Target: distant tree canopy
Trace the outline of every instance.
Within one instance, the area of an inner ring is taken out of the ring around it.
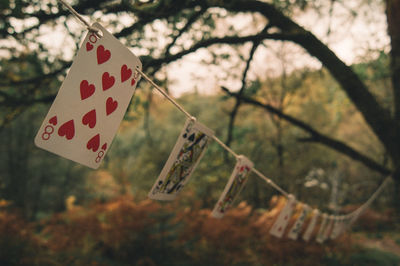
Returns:
[[[326,1],[277,1],[240,0],[224,1],[217,0],[139,1],[80,0],[72,2],[73,7],[80,13],[88,16],[91,21],[98,20],[107,24],[114,35],[127,45],[136,48],[144,66],[144,70],[154,76],[165,66],[199,50],[217,45],[226,45],[237,47],[250,44],[250,48],[246,55],[239,56],[243,71],[238,74],[242,86],[235,92],[228,88],[222,87],[223,91],[235,101],[227,127],[232,132],[241,105],[252,105],[262,109],[306,132],[308,136],[303,141],[322,144],[359,162],[382,175],[392,174],[400,195],[400,29],[400,0],[368,1],[365,5],[372,3],[385,6],[389,35],[391,42],[388,71],[389,79],[388,87],[381,90],[391,90],[392,97],[383,104],[360,73],[344,63],[325,43],[295,21],[295,15],[309,10],[323,7]],[[249,82],[248,72],[256,50],[270,41],[289,42],[303,48],[308,54],[317,59],[334,78],[349,98],[382,145],[389,160],[378,160],[369,154],[355,149],[351,143],[346,143],[328,134],[322,132],[294,115],[285,112],[285,109],[271,103],[254,89],[254,83]],[[71,57],[66,54],[61,44],[58,50],[51,49],[42,40],[44,36],[49,35],[56,30],[64,33],[62,44],[72,44],[81,38],[83,31],[72,22],[71,14],[56,1],[6,1],[0,1],[0,44],[0,51],[4,56],[0,63],[0,103],[1,125],[3,127],[28,108],[37,104],[51,102],[54,98],[62,77],[71,64]],[[218,31],[218,23],[227,18],[235,19],[238,14],[252,14],[254,19],[240,31],[233,27]],[[219,61],[229,60],[225,55],[216,53]],[[233,142],[233,134],[228,132],[227,143]],[[330,5],[346,1],[330,1]],[[355,14],[358,10],[350,10]]]

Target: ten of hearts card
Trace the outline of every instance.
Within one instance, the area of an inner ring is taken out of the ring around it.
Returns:
[[[126,47],[104,28],[96,22],[93,27],[100,30],[101,36],[89,32],[84,40],[62,85],[35,138],[36,146],[43,149],[92,168],[97,169],[104,158],[117,131],[133,95],[140,77],[135,70],[137,68],[141,69],[142,65],[139,59]]]
[[[174,200],[176,197],[189,180],[192,174],[202,157],[214,133],[213,131],[200,123],[188,119],[185,124],[171,153],[158,178],[148,195],[150,199],[163,200]]]
[[[212,212],[212,216],[216,218],[222,218],[226,212],[230,208],[244,186],[248,179],[250,171],[254,166],[252,162],[243,156],[239,156],[238,160],[227,184],[224,189],[224,190],[219,199]]]

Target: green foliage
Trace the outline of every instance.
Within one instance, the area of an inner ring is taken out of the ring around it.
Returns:
[[[363,250],[358,253],[351,255],[350,259],[350,263],[345,265],[364,265],[368,266],[371,265],[394,266],[399,265],[400,261],[400,257],[392,253],[385,252],[375,249],[369,249],[367,250]]]
[[[64,201],[68,194],[77,192],[82,189],[82,177],[87,169],[46,152],[35,147],[33,141],[47,108],[37,107],[25,112],[16,119],[11,124],[0,131],[0,154],[1,158],[0,163],[0,190],[2,198],[11,201],[14,207],[21,208],[25,216],[31,219],[48,214],[54,211],[60,211],[64,209]]]

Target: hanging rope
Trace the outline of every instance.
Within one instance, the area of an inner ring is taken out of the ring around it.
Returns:
[[[63,0],[56,0],[58,1],[66,7],[75,17],[76,18],[85,25],[88,30],[93,32],[98,33],[99,31],[99,30],[91,26],[76,10],[70,5]]]

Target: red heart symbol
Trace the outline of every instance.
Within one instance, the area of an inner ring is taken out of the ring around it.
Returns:
[[[107,143],[104,143],[101,148],[102,150],[106,150],[107,148]]]
[[[83,80],[82,82],[81,80],[80,87],[81,99],[83,100],[91,96],[92,96],[95,91],[95,86],[93,84],[89,84],[87,80]]]
[[[55,126],[56,124],[57,126],[57,116],[52,117],[49,121],[49,123]]]
[[[87,143],[87,149],[92,150],[94,152],[96,152],[98,150],[100,141],[100,137],[98,133],[97,135],[96,135],[90,139]]]
[[[95,108],[84,115],[82,119],[82,123],[85,125],[87,125],[91,128],[94,128],[96,124],[96,113]]]
[[[118,105],[118,102],[113,100],[112,97],[108,97],[108,98],[106,102],[106,114],[108,115],[114,112],[116,109]]]
[[[137,81],[133,78],[131,81],[131,86],[134,86],[136,82]]]
[[[105,49],[103,45],[99,45],[97,49],[97,60],[99,65],[103,63],[104,63],[110,59],[111,55],[110,51],[106,49]]]
[[[121,82],[123,82],[127,80],[131,77],[132,73],[132,70],[130,68],[129,69],[125,63],[121,68]]]
[[[59,128],[58,133],[58,135],[61,137],[66,136],[67,139],[70,140],[73,138],[75,133],[74,122],[73,120],[70,120],[66,122]]]
[[[93,45],[89,42],[88,43],[87,41],[86,46],[87,51],[89,51],[93,49]]]
[[[115,82],[115,78],[107,72],[104,72],[102,76],[102,83],[103,91],[104,91],[112,87],[113,86]]]

